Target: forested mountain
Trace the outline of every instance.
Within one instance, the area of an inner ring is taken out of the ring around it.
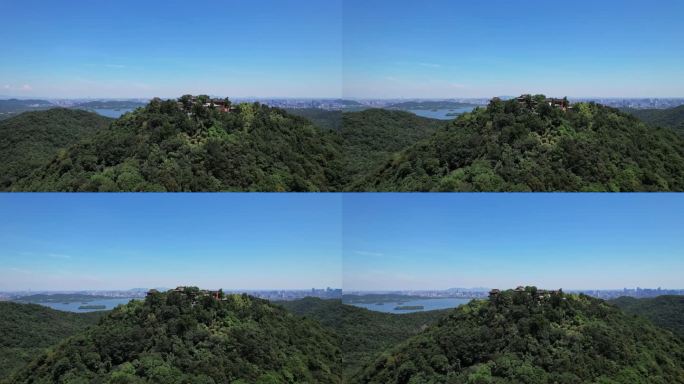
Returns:
[[[47,353],[42,354],[10,378],[10,383],[197,383],[267,384],[284,383],[341,383],[341,356],[336,337],[313,321],[300,318],[266,301],[245,295],[224,295],[220,292],[201,291],[196,288],[185,288],[162,293],[153,293],[143,301],[133,301],[117,308],[102,318],[98,324],[66,340]]]
[[[365,175],[379,167],[384,163],[396,158],[395,153],[403,150],[421,140],[431,136],[438,128],[444,126],[447,122],[417,116],[408,112],[377,109],[370,109],[359,112],[348,112],[343,114],[343,121],[341,133],[343,145],[344,172],[346,188],[353,188]]]
[[[614,109],[591,103],[577,103],[568,108],[550,103],[543,95],[505,101],[494,99],[487,108],[478,108],[474,112],[464,114],[428,138],[395,155],[380,168],[353,186],[354,190],[389,191],[684,191],[684,140],[671,130],[651,128],[634,117]]]
[[[505,291],[491,296],[489,301],[474,301],[457,309],[421,334],[379,356],[352,382],[369,384],[478,383],[684,383],[684,342],[668,332],[656,327],[644,319],[624,314],[617,308],[601,300],[582,295],[570,295],[557,291],[550,292],[528,287],[520,291]]]
[[[684,340],[684,296],[665,295],[652,298],[642,298],[638,299],[630,297],[623,297],[608,301],[615,305],[628,314],[632,314],[642,316],[650,320],[656,325],[669,330],[676,334]]]
[[[24,99],[6,99],[4,100],[0,100],[0,120],[12,117],[24,112],[31,111],[35,111],[47,109],[55,107],[55,105],[46,100]]]
[[[684,105],[667,109],[626,109],[625,112],[630,113],[648,124],[658,127],[663,127],[672,129],[681,134],[684,134]]]
[[[181,102],[154,100],[145,107],[123,116],[112,124],[110,128],[68,147],[31,175],[14,184],[11,189],[19,191],[302,191],[326,191],[337,188],[339,176],[339,145],[336,135],[313,126],[308,120],[290,115],[281,110],[258,104],[242,104],[228,108],[214,106],[208,97],[193,98],[186,95]]]
[[[33,112],[26,112],[6,120],[0,121],[0,190],[8,189],[17,179],[27,176],[56,155],[59,149],[74,143],[106,128],[113,120],[89,112],[59,108]]]
[[[20,304],[9,302],[0,302],[0,383],[14,370],[28,363],[31,359],[40,354],[47,348],[56,344],[64,339],[82,331],[89,326],[96,324],[102,313],[96,312],[78,314],[58,311],[43,306],[32,304]]]
[[[0,189],[19,191],[684,191],[684,138],[670,129],[649,126],[627,113],[592,103],[578,103],[571,106],[554,104],[543,96],[532,96],[503,101],[494,98],[487,108],[479,108],[450,122],[423,118],[407,112],[372,109],[356,112],[297,110],[295,116],[283,110],[258,104],[216,105],[207,97],[185,96],[178,101],[155,99],[146,106],[128,114],[91,136],[83,138],[54,129],[46,136],[45,129],[34,131],[27,115],[4,122],[15,134],[5,135],[0,143],[0,156],[4,159]],[[72,123],[82,127],[81,121],[98,126],[82,116],[66,119],[64,109],[41,112],[56,114],[36,126],[52,126],[53,122],[63,122],[62,129],[69,133]]]
[[[443,310],[420,312],[404,314],[392,314],[376,312],[361,308],[343,304],[340,300],[323,300],[315,298],[306,299],[277,303],[294,313],[318,321],[324,326],[333,331],[338,335],[343,356],[345,377],[350,377],[356,372],[375,355],[421,332],[430,325],[449,312],[449,310]]]
[[[309,120],[315,125],[322,129],[337,131],[342,130],[342,111],[332,111],[316,108],[294,108],[285,110],[292,115],[303,117]]]

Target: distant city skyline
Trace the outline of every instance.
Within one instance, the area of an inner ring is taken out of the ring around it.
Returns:
[[[457,287],[482,287],[508,289],[521,285],[533,285],[546,289],[583,290],[608,290],[638,287],[684,289],[684,237],[681,232],[681,218],[684,213],[684,198],[678,194],[477,194],[433,194],[345,195],[343,203],[343,289],[348,291],[441,290]]]
[[[182,285],[239,290],[300,289],[341,287],[341,199],[339,195],[288,194],[34,194],[0,194],[0,209],[3,219],[0,223],[0,291],[33,290],[104,290],[163,287],[171,288]]]
[[[608,0],[599,2],[580,0],[570,6],[539,0],[520,2],[493,0],[485,3],[434,0],[424,7],[407,0],[362,1],[358,0],[218,1],[209,8],[177,0],[97,2],[78,0],[57,3],[40,0],[0,3],[0,14],[5,16],[0,26],[3,54],[0,60],[0,96],[5,97],[40,98],[171,98],[190,93],[262,98],[279,97],[388,99],[399,98],[486,98],[534,93],[560,97],[600,98],[684,97],[684,29],[680,24],[684,3],[677,0]]]

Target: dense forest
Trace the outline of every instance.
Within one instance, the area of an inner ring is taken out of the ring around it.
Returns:
[[[577,103],[568,108],[549,104],[542,95],[504,101],[495,98],[488,106],[462,115],[428,138],[395,155],[372,174],[352,186],[357,191],[684,191],[684,139],[671,130],[652,128],[630,115],[611,108],[592,103]]]
[[[28,175],[57,155],[59,149],[69,146],[91,135],[108,127],[113,120],[89,112],[59,108],[42,111],[29,112],[4,120],[0,121],[0,190],[7,190],[17,180]]]
[[[457,309],[398,314],[381,313],[344,304],[339,300],[305,299],[273,303],[243,295],[230,295],[219,301],[210,293],[193,288],[150,295],[145,301],[137,301],[110,311],[81,314],[62,312],[32,304],[0,303],[0,382],[16,383],[69,382],[138,383],[150,382],[209,383],[336,383],[347,382],[370,383],[668,383],[683,382],[684,342],[681,332],[684,300],[679,296],[664,296],[653,299],[620,298],[607,303],[599,299],[531,288],[495,293],[490,301],[477,300]],[[666,330],[654,327],[652,323],[680,334],[681,340]]]
[[[297,109],[286,109],[287,112],[293,115],[302,117],[307,119],[320,128],[325,130],[340,131],[342,128],[342,119],[343,111],[332,111],[316,108],[299,108]]]
[[[344,376],[348,378],[354,374],[375,355],[421,332],[450,311],[443,310],[420,312],[405,314],[391,314],[372,311],[366,309],[343,304],[340,300],[324,300],[313,298],[299,300],[277,303],[294,313],[315,320],[338,335],[343,356],[344,370]]]
[[[667,109],[625,109],[624,111],[635,116],[646,123],[656,127],[663,127],[672,129],[684,136],[684,105]]]
[[[380,355],[351,382],[371,384],[399,384],[498,383],[663,383],[684,383],[684,342],[669,332],[659,329],[643,318],[624,314],[617,308],[601,300],[582,295],[571,295],[558,291],[542,291],[532,286],[524,289],[494,292],[488,301],[473,301],[454,310],[424,332]]]
[[[14,370],[26,364],[33,358],[64,339],[82,331],[88,327],[97,323],[98,319],[102,316],[102,312],[80,313],[72,313],[59,311],[35,304],[21,304],[9,302],[0,302],[0,383]]]
[[[503,101],[495,99],[485,108],[478,108],[449,122],[419,117],[409,112],[369,109],[358,112],[322,111],[305,109],[286,111],[255,103],[217,107],[207,96],[184,96],[179,101],[155,99],[146,106],[126,114],[107,127],[105,118],[70,115],[62,109],[48,111],[43,115],[24,114],[0,124],[3,133],[0,149],[2,163],[0,189],[18,191],[684,191],[684,138],[671,129],[648,125],[627,113],[592,103],[557,106],[540,95]],[[78,136],[84,131],[93,133],[87,137]]]
[[[408,112],[377,109],[364,110],[366,111],[344,113],[341,134],[343,146],[344,180],[345,189],[359,189],[355,187],[358,180],[363,180],[364,176],[396,157],[396,153],[423,139],[430,137],[438,128],[445,125],[444,121],[420,117]]]
[[[203,383],[261,384],[298,383],[341,383],[341,356],[336,336],[311,320],[302,319],[267,301],[244,295],[223,295],[220,291],[215,294],[190,287],[165,293],[153,293],[143,301],[133,301],[117,308],[101,318],[98,324],[64,341],[47,353],[41,354],[29,364],[12,375],[9,383]]]
[[[612,304],[617,306],[625,313],[642,316],[648,319],[656,325],[671,331],[680,337],[684,340],[684,296],[666,295],[653,298],[642,298],[638,299],[629,297],[623,297],[608,301]]]
[[[31,191],[327,191],[336,188],[339,178],[338,169],[339,145],[334,134],[315,127],[308,120],[290,115],[282,110],[258,104],[241,104],[225,111],[210,104],[208,96],[193,98],[185,95],[180,101],[155,99],[145,107],[124,115],[113,123],[111,127],[62,151],[45,165],[12,186],[12,190]]]

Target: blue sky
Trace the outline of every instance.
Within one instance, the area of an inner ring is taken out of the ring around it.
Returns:
[[[581,289],[608,289],[639,286],[644,287],[684,288],[684,235],[680,219],[684,216],[684,196],[680,194],[371,194],[346,194],[343,199],[343,281],[345,290],[444,289],[454,287],[510,288],[519,285],[535,285],[546,288]]]
[[[74,0],[65,1],[23,0],[0,2],[0,95],[28,97],[172,97],[187,93],[203,93],[229,96],[338,97],[341,92],[341,59],[342,9],[341,0],[221,0],[204,3],[176,0],[126,0],[108,1]]]
[[[471,1],[433,0],[423,3],[406,0],[220,0],[205,4],[176,0],[62,1],[26,0],[0,2],[0,95],[26,97],[174,97],[184,93],[203,93],[236,97],[309,97],[414,98],[486,97],[532,93],[580,97],[684,97],[684,28],[680,25],[684,14],[684,2],[677,0],[579,0],[565,3],[542,0],[511,1],[507,0]]]
[[[174,287],[178,285],[196,285],[208,288],[251,289],[304,289],[341,286],[341,196],[333,194],[2,194],[0,201],[0,290],[43,289],[52,290],[85,289],[126,289],[138,287]]]
[[[518,1],[504,0],[470,1],[435,0],[422,3],[408,0],[377,1],[344,0],[344,75],[343,80],[344,96],[352,97],[484,97],[538,93],[557,96],[684,97],[684,2],[677,0],[587,0],[565,1],[532,0]]]

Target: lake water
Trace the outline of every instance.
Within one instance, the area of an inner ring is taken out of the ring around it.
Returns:
[[[114,118],[118,118],[122,115],[129,112],[133,111],[133,109],[127,109],[123,108],[125,109],[93,109],[96,113],[106,117]]]
[[[455,308],[468,303],[472,299],[448,298],[427,298],[425,299],[421,299],[402,301],[400,305],[398,302],[368,303],[356,303],[350,304],[355,306],[375,311],[396,314],[417,312],[442,309]],[[425,308],[421,310],[395,310],[395,307],[400,306],[422,306]]]
[[[35,303],[37,304],[49,307],[57,310],[71,312],[91,312],[101,310],[110,310],[121,304],[126,304],[132,300],[138,300],[140,299],[122,298],[113,298],[111,299],[102,299],[94,300],[86,302],[80,302],[80,301],[68,303]],[[107,308],[103,309],[80,309],[78,308],[83,305],[103,305]]]
[[[459,115],[468,112],[470,112],[475,109],[474,105],[473,107],[465,107],[450,109],[428,110],[410,110],[408,111],[422,117],[444,120],[451,120],[456,118],[459,116],[446,116],[449,114],[457,114]]]

